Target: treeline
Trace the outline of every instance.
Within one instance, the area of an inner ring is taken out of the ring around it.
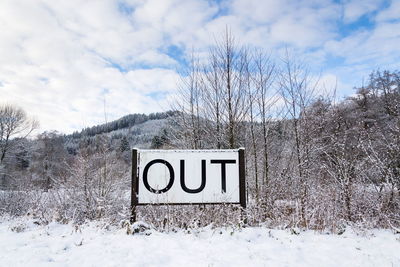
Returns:
[[[311,76],[306,65],[287,53],[281,59],[274,61],[265,52],[238,45],[231,34],[227,31],[222,41],[211,48],[207,59],[197,59],[193,55],[189,70],[184,77],[175,108],[182,115],[174,122],[181,127],[170,128],[171,139],[167,146],[196,149],[209,148],[246,148],[248,195],[250,206],[248,210],[252,223],[269,222],[275,225],[288,225],[323,229],[328,228],[338,229],[340,225],[348,223],[363,224],[373,227],[389,227],[400,223],[400,71],[372,71],[367,85],[356,88],[354,96],[338,101],[335,96],[335,88],[331,88],[332,93],[322,92],[318,79]]]
[[[93,132],[99,130],[100,134],[90,135],[84,131],[70,135],[65,135],[54,131],[41,133],[32,139],[26,137],[38,126],[37,122],[29,118],[23,110],[15,106],[3,104],[0,108],[0,153],[0,190],[20,189],[24,187],[29,189],[33,188],[50,190],[60,182],[68,180],[69,169],[73,169],[76,159],[84,153],[88,158],[95,154],[97,147],[106,146],[109,153],[118,155],[124,165],[129,165],[130,148],[134,146],[149,148],[157,134],[162,132],[162,128],[169,116],[174,116],[175,112],[155,113],[149,115],[137,114],[132,114],[112,122],[90,128]],[[115,132],[110,130],[115,128]]]
[[[131,147],[150,148],[153,140],[158,133],[162,133],[162,129],[169,117],[174,116],[177,112],[154,113],[149,115],[137,114],[128,115],[116,121],[110,122],[110,127],[106,124],[92,127],[93,131],[103,132],[92,136],[83,132],[74,136],[61,134],[57,132],[45,132],[38,135],[33,139],[26,138],[37,126],[37,122],[33,120],[20,108],[10,105],[2,105],[0,109],[0,149],[2,157],[0,163],[0,215],[5,214],[17,216],[29,214],[37,218],[39,223],[47,223],[55,219],[62,222],[72,221],[80,223],[88,219],[108,218],[111,222],[118,222],[129,216],[130,168]]]
[[[97,125],[92,127],[84,128],[81,132],[75,131],[72,135],[73,138],[81,138],[84,136],[94,136],[100,134],[107,133],[121,129],[132,127],[132,126],[143,123],[147,121],[152,120],[165,119],[171,116],[175,115],[176,112],[172,111],[168,111],[166,112],[150,113],[149,115],[143,114],[130,114],[123,117],[117,120],[99,125]]]

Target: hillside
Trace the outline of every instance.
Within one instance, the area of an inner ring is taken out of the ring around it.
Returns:
[[[66,142],[66,146],[69,151],[77,151],[80,143],[84,140],[90,140],[87,142],[90,142],[98,136],[103,134],[109,138],[110,138],[112,144],[116,146],[120,143],[122,138],[125,138],[128,142],[130,147],[149,148],[155,136],[160,135],[162,131],[167,124],[169,119],[177,115],[177,113],[172,111],[166,111],[168,112],[145,114],[130,114],[113,121],[106,123],[89,127],[73,133],[73,134],[65,136]]]
[[[116,131],[124,129],[129,129],[133,127],[133,126],[137,126],[144,123],[148,121],[163,120],[169,117],[176,115],[176,112],[172,111],[168,111],[166,112],[152,113],[148,115],[136,113],[137,114],[131,114],[124,116],[119,119],[106,123],[85,128],[83,130],[75,132],[71,135],[74,138],[80,138],[84,136],[94,136],[98,134],[115,132]]]

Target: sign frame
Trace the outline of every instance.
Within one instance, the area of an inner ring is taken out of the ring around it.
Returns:
[[[139,187],[139,174],[140,172],[138,164],[139,157],[140,153],[140,149],[136,148],[132,148],[132,159],[131,182],[131,213],[130,222],[132,223],[136,221],[137,212],[136,211],[137,206],[145,206],[152,205],[154,206],[169,205],[218,205],[229,204],[240,205],[244,211],[247,205],[246,200],[246,186],[245,163],[245,148],[234,149],[231,151],[237,151],[238,155],[239,187],[239,202],[204,202],[182,203],[139,203],[138,199]],[[213,151],[217,152],[220,150],[187,150],[188,151]],[[168,151],[166,150],[153,150],[156,151]],[[185,150],[178,150],[181,152]],[[147,149],[141,149],[145,151]]]

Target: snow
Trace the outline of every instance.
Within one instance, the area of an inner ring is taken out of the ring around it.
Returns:
[[[263,227],[250,227],[241,229],[223,228],[213,229],[209,227],[196,230],[189,233],[183,230],[176,232],[163,233],[152,230],[148,230],[143,233],[131,235],[126,235],[126,229],[108,226],[100,222],[92,222],[79,227],[54,223],[45,226],[35,224],[33,219],[0,219],[0,266],[163,266],[299,266],[400,266],[400,235],[395,235],[391,230],[370,230],[359,233],[348,228],[343,235],[323,234],[312,231],[302,231],[297,235],[289,230],[270,229]]]

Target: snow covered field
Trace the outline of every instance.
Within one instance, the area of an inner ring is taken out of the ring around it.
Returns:
[[[107,229],[99,223],[86,224],[77,230],[71,225],[52,223],[46,226],[35,225],[32,220],[14,219],[10,220],[0,219],[0,266],[107,266],[267,266],[400,266],[400,236],[388,230],[376,230],[358,233],[348,229],[343,235],[320,234],[310,231],[302,232],[298,235],[291,234],[290,230],[275,230],[264,228],[246,228],[241,230],[205,228],[189,234],[182,231],[175,233],[162,233],[151,230],[144,234],[127,235],[124,229]]]

